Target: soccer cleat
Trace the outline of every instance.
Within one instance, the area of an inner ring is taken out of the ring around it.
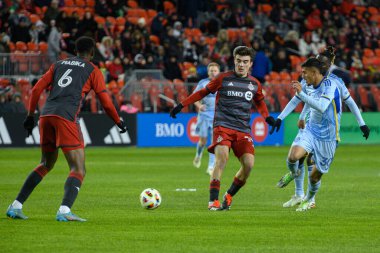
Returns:
[[[223,198],[222,207],[223,210],[230,210],[230,207],[232,203],[232,197],[229,193],[225,193]]]
[[[211,211],[217,211],[221,210],[221,206],[219,200],[214,200],[213,202],[209,202],[208,209]]]
[[[201,157],[197,156],[196,156],[193,161],[193,163],[194,167],[199,168],[200,168],[201,164]]]
[[[214,167],[213,169],[213,167],[208,167],[207,171],[206,169],[206,174],[210,175],[211,176],[213,172]]]
[[[315,201],[311,201],[309,204],[309,209],[311,209],[316,208],[316,204]]]
[[[302,202],[303,198],[299,196],[295,195],[293,195],[290,200],[284,203],[283,206],[285,208],[293,207],[300,204]]]
[[[286,187],[293,179],[294,181],[294,178],[298,176],[300,172],[300,171],[299,169],[296,173],[298,174],[294,176],[292,172],[290,172],[286,174],[281,178],[277,184],[277,187],[282,188]]]
[[[63,222],[74,221],[84,222],[87,220],[82,218],[81,218],[70,212],[68,213],[61,213],[58,211],[56,216],[56,220],[59,221],[65,221]]]
[[[296,210],[297,212],[301,212],[306,211],[310,209],[310,204],[312,203],[308,200],[303,200],[300,204],[298,208]]]
[[[28,219],[28,217],[23,214],[22,209],[16,209],[11,206],[13,205],[10,205],[7,210],[6,214],[9,218],[16,219]]]

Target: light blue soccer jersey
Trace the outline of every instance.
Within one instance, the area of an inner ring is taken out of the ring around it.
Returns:
[[[310,95],[304,91],[297,95],[299,97],[310,106],[310,118],[306,127],[317,139],[324,141],[340,140],[339,133],[342,103],[339,88],[339,79],[327,77],[315,88],[312,86],[314,90]]]
[[[200,102],[205,105],[206,105],[206,110],[204,111],[200,111],[198,115],[198,118],[201,120],[212,120],[214,119],[215,105],[216,93],[214,94],[210,93],[210,94],[203,98]],[[200,80],[196,88],[195,87],[194,93],[206,87],[206,85],[210,82],[210,78],[208,78]]]

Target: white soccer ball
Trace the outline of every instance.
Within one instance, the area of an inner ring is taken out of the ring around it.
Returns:
[[[155,189],[151,188],[146,188],[148,189],[143,190],[141,194],[140,195],[140,202],[143,208],[150,210],[154,209],[160,206],[161,202],[161,196],[159,192]]]

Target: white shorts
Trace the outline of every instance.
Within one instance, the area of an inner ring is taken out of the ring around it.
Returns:
[[[201,137],[206,138],[209,136],[212,136],[213,126],[213,120],[201,119],[198,116],[196,126],[195,133]]]
[[[332,163],[337,146],[337,141],[323,141],[316,139],[308,130],[304,129],[299,131],[295,139],[292,144],[292,146],[300,146],[305,149],[309,153],[313,153],[313,159],[315,163],[317,170],[323,174],[328,173],[330,165]]]

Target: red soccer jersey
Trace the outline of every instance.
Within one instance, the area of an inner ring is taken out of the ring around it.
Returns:
[[[205,88],[212,93],[217,92],[215,106],[214,127],[220,126],[236,130],[241,132],[250,133],[250,124],[252,103],[254,102],[259,107],[266,107],[259,112],[265,117],[269,116],[266,105],[262,105],[264,97],[260,82],[252,76],[248,76],[244,78],[238,76],[232,71],[222,73],[212,80]]]
[[[32,95],[29,106],[29,112],[34,112],[40,95],[43,90],[51,86],[50,93],[45,105],[41,113],[41,116],[47,116],[52,115],[62,117],[70,121],[76,121],[77,116],[80,111],[82,99],[92,88],[98,96],[107,114],[113,119],[116,124],[121,123],[117,112],[109,96],[106,92],[106,88],[103,76],[100,70],[90,62],[80,57],[74,57],[65,60],[59,61],[52,65],[37,83],[32,90]]]

